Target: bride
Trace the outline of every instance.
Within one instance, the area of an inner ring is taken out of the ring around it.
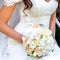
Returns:
[[[27,34],[26,28],[27,30],[27,28],[31,28],[33,24],[37,24],[41,25],[42,24],[46,27],[50,29],[52,32],[53,37],[54,35],[54,31],[56,19],[56,10],[58,5],[58,1],[56,0],[4,0],[4,4],[1,10],[0,11],[0,31],[9,36],[10,37],[12,38],[8,38],[7,43],[7,52],[8,56],[7,54],[8,60],[36,60],[36,59],[33,58],[26,55],[26,53],[23,47],[23,45],[22,42],[23,44],[22,37],[26,34]],[[16,26],[14,30],[9,26],[5,23],[7,23],[9,19],[12,14],[13,10],[15,9],[16,5],[18,5],[20,14],[20,21]],[[57,43],[55,43],[54,50],[54,51],[47,56],[40,59],[38,59],[37,60],[41,60],[41,59],[44,60],[59,60],[60,54],[60,49],[57,45]]]

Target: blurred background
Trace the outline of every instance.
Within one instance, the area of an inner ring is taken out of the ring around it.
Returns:
[[[56,36],[55,37],[57,41],[59,46],[60,46],[60,0],[59,1],[58,6],[56,14],[57,18],[56,23]]]

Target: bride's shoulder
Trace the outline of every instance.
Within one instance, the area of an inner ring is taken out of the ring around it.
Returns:
[[[4,0],[4,5],[5,5],[9,6],[15,4],[13,3],[17,3],[22,1],[24,0]]]

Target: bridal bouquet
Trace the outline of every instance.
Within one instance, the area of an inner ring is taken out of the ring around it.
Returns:
[[[38,25],[33,25],[33,27],[31,29],[30,28],[28,33],[26,38],[25,36],[23,39],[23,44],[28,56],[37,57],[35,58],[40,58],[49,54],[49,52],[51,52],[53,50],[54,42],[52,35],[51,36],[52,33],[49,29],[43,26],[44,27],[42,27]],[[28,30],[28,29],[27,28],[27,30]]]

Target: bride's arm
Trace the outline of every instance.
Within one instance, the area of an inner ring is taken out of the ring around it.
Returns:
[[[3,5],[0,11],[0,21],[3,21],[1,22],[7,23],[11,16],[16,6],[16,4],[10,6],[4,5]]]
[[[55,28],[56,18],[56,10],[51,16],[49,28],[52,32],[53,35],[53,33]]]
[[[9,26],[8,26],[7,22],[8,22],[12,14],[12,13],[14,10],[16,6],[16,4],[9,6],[3,5],[2,9],[0,11],[0,32],[1,32],[14,39],[21,43],[22,43],[21,37],[23,36],[17,32],[12,28]]]

